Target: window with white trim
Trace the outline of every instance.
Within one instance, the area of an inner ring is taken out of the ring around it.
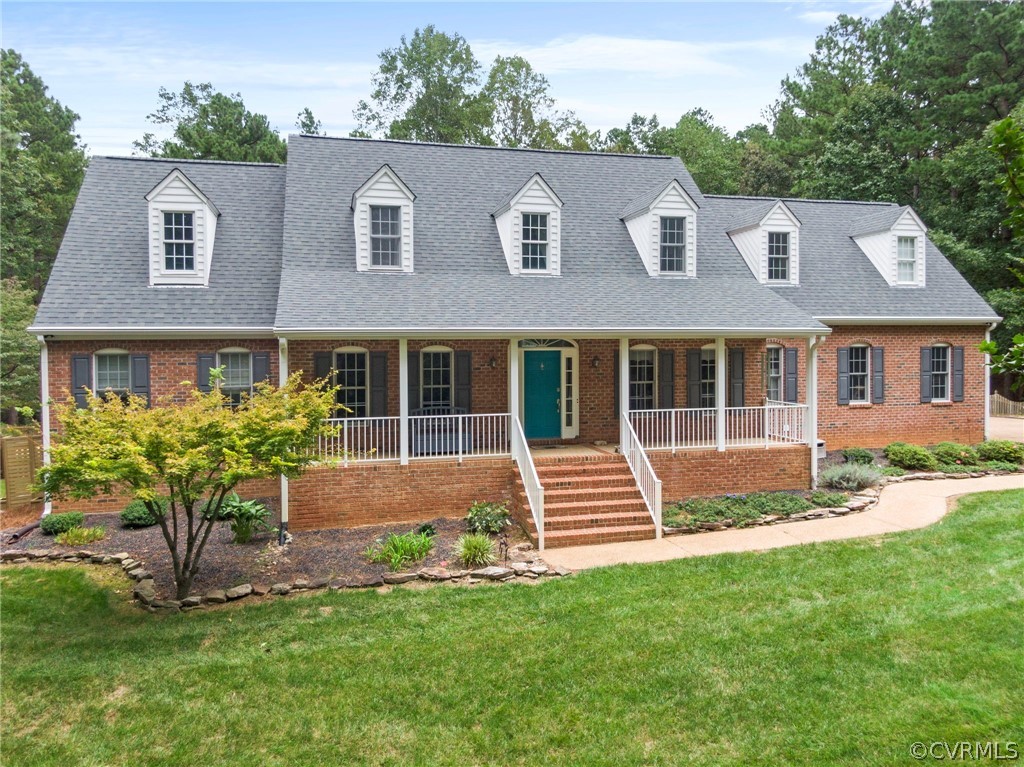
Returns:
[[[549,242],[548,223],[548,213],[522,213],[521,243],[521,269],[525,271],[543,271],[548,269],[548,246]]]
[[[790,265],[790,232],[768,232],[768,281],[789,281]]]
[[[195,271],[195,237],[194,216],[193,212],[163,211],[164,271]]]
[[[946,401],[950,399],[949,379],[950,357],[950,347],[945,345],[939,345],[931,347],[931,401]]]
[[[656,407],[657,376],[656,365],[656,349],[640,347],[629,350],[629,407],[630,411],[641,410],[650,410]]]
[[[660,254],[659,271],[665,273],[686,273],[686,254],[685,250],[686,228],[686,217],[669,217],[661,216],[660,221]]]
[[[368,416],[369,391],[368,378],[368,353],[365,349],[353,348],[345,348],[335,352],[334,366],[336,378],[336,384],[339,388],[336,395],[337,404],[348,410],[339,409],[338,416],[344,418],[360,418]]]
[[[234,405],[240,404],[244,395],[251,395],[253,386],[251,353],[244,350],[226,350],[217,353],[217,367],[222,368],[222,378],[219,383],[220,392]]]
[[[95,393],[102,398],[105,392],[111,391],[123,397],[131,391],[130,358],[128,352],[114,351],[95,353]]]
[[[701,349],[700,362],[700,368],[699,391],[700,397],[699,408],[716,408],[716,379],[717,373],[716,354],[714,348]]]
[[[427,348],[420,352],[421,369],[420,374],[420,400],[422,408],[449,408],[453,405],[452,386],[452,350],[443,348]]]
[[[917,255],[917,237],[899,236],[897,240],[897,283],[916,283]]]
[[[401,222],[402,210],[400,206],[384,206],[372,205],[369,207],[371,228],[370,243],[371,267],[380,268],[396,268],[401,266]]]
[[[782,401],[784,393],[784,349],[780,346],[767,346],[766,354],[767,399],[771,401]]]
[[[849,348],[849,402],[854,403],[864,403],[870,401],[870,358],[869,347],[865,345],[854,345]]]

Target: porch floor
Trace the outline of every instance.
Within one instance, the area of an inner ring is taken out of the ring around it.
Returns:
[[[618,455],[618,445],[607,444],[603,445],[597,445],[585,443],[578,444],[530,445],[530,452],[534,461],[555,460],[565,458],[593,457],[614,455]]]

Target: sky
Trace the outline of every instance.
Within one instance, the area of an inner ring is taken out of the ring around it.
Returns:
[[[876,18],[889,8],[888,0],[829,2],[519,3],[49,3],[4,1],[0,10],[2,47],[17,50],[49,87],[51,95],[81,115],[78,130],[91,155],[131,155],[133,141],[155,128],[145,120],[157,107],[158,88],[179,90],[184,82],[211,82],[218,91],[241,94],[248,110],[264,114],[282,135],[293,131],[297,112],[309,106],[329,135],[346,135],[356,126],[351,113],[359,100],[368,97],[379,54],[428,24],[465,37],[485,69],[496,55],[521,55],[548,78],[558,109],[571,109],[593,130],[624,126],[633,113],[656,114],[664,125],[697,106],[708,110],[730,133],[764,120],[763,111],[778,97],[781,80],[808,59],[817,36],[841,13]]]

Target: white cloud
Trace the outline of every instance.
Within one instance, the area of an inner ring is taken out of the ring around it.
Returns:
[[[818,11],[806,11],[798,15],[799,19],[815,24],[828,25],[832,23],[839,16],[840,12],[831,10],[822,10]]]

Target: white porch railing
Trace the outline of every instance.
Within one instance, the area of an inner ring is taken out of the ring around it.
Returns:
[[[776,445],[805,443],[807,438],[807,405],[769,401],[766,405],[754,407],[729,407],[724,409],[726,447],[768,447]],[[685,408],[675,409],[630,411],[629,420],[641,444],[646,450],[716,449],[717,410],[713,408]]]
[[[657,478],[642,444],[628,418],[624,414],[621,418],[621,439],[620,450],[626,459],[654,522],[657,539],[662,537],[662,481]]]
[[[328,419],[328,424],[334,427],[335,434],[320,437],[317,448],[318,456],[321,461],[338,463],[346,466],[351,463],[379,462],[399,459],[400,418],[396,417],[364,417],[362,418],[340,418]]]
[[[511,436],[511,447],[512,457],[518,466],[538,534],[538,550],[543,551],[545,547],[544,526],[544,489],[540,482],[522,426],[516,415],[512,419]]]

